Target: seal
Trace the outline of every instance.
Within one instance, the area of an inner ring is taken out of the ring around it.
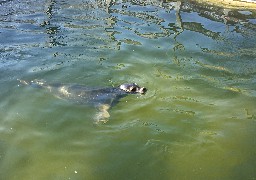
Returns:
[[[46,89],[52,93],[59,98],[66,99],[79,104],[85,104],[93,106],[97,108],[98,112],[95,117],[96,122],[107,122],[110,116],[108,110],[118,102],[122,98],[129,94],[145,94],[147,90],[145,87],[141,87],[135,83],[128,83],[122,84],[116,87],[88,87],[83,85],[71,84],[53,83],[49,83],[49,84],[42,80],[36,80],[28,82],[23,80],[19,80],[22,84],[31,86],[37,88],[41,88]]]

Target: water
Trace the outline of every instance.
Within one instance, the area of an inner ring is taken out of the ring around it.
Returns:
[[[68,2],[59,0],[45,1],[28,1],[11,0],[0,2],[0,100],[0,179],[156,179],[256,179],[256,139],[256,100],[256,10],[231,10],[193,3],[149,1],[100,1],[76,0]],[[94,107],[83,106],[57,98],[49,92],[20,85],[16,79],[42,79],[48,82],[77,83],[92,86],[114,86],[126,82],[135,82],[149,89],[145,96],[131,95],[124,98],[110,110],[110,118],[106,124],[95,124],[93,119],[97,111]]]

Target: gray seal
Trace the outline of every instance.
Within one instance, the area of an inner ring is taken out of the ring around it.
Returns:
[[[145,87],[141,87],[135,83],[128,83],[122,84],[116,87],[102,87],[104,88],[96,87],[88,87],[83,85],[71,84],[53,83],[49,83],[49,84],[44,81],[40,80],[36,80],[28,82],[23,80],[19,80],[22,84],[29,85],[36,88],[43,88],[48,90],[56,96],[62,99],[66,99],[79,104],[84,104],[91,105],[97,108],[98,112],[95,117],[96,122],[106,122],[110,116],[108,110],[114,105],[122,98],[129,94],[145,94],[147,90]]]

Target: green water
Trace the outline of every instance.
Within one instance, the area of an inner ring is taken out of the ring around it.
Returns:
[[[256,22],[256,11],[242,10],[230,10],[192,3],[149,1],[104,1],[73,0],[69,2],[60,0],[44,1],[33,0],[26,2],[13,0],[0,2],[0,179],[14,180],[47,179],[91,179],[95,180],[110,179],[256,179]],[[114,86],[126,82],[135,82],[148,88],[146,96],[131,95],[124,98],[109,111],[111,118],[104,124],[95,124],[94,118],[97,111],[94,107],[80,105],[57,98],[47,91],[19,85],[17,79],[31,80],[42,79],[48,82],[74,83],[90,86]]]

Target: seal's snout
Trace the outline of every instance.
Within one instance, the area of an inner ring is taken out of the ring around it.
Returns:
[[[147,88],[143,87],[142,88],[141,87],[139,91],[141,94],[145,94],[147,92]]]

